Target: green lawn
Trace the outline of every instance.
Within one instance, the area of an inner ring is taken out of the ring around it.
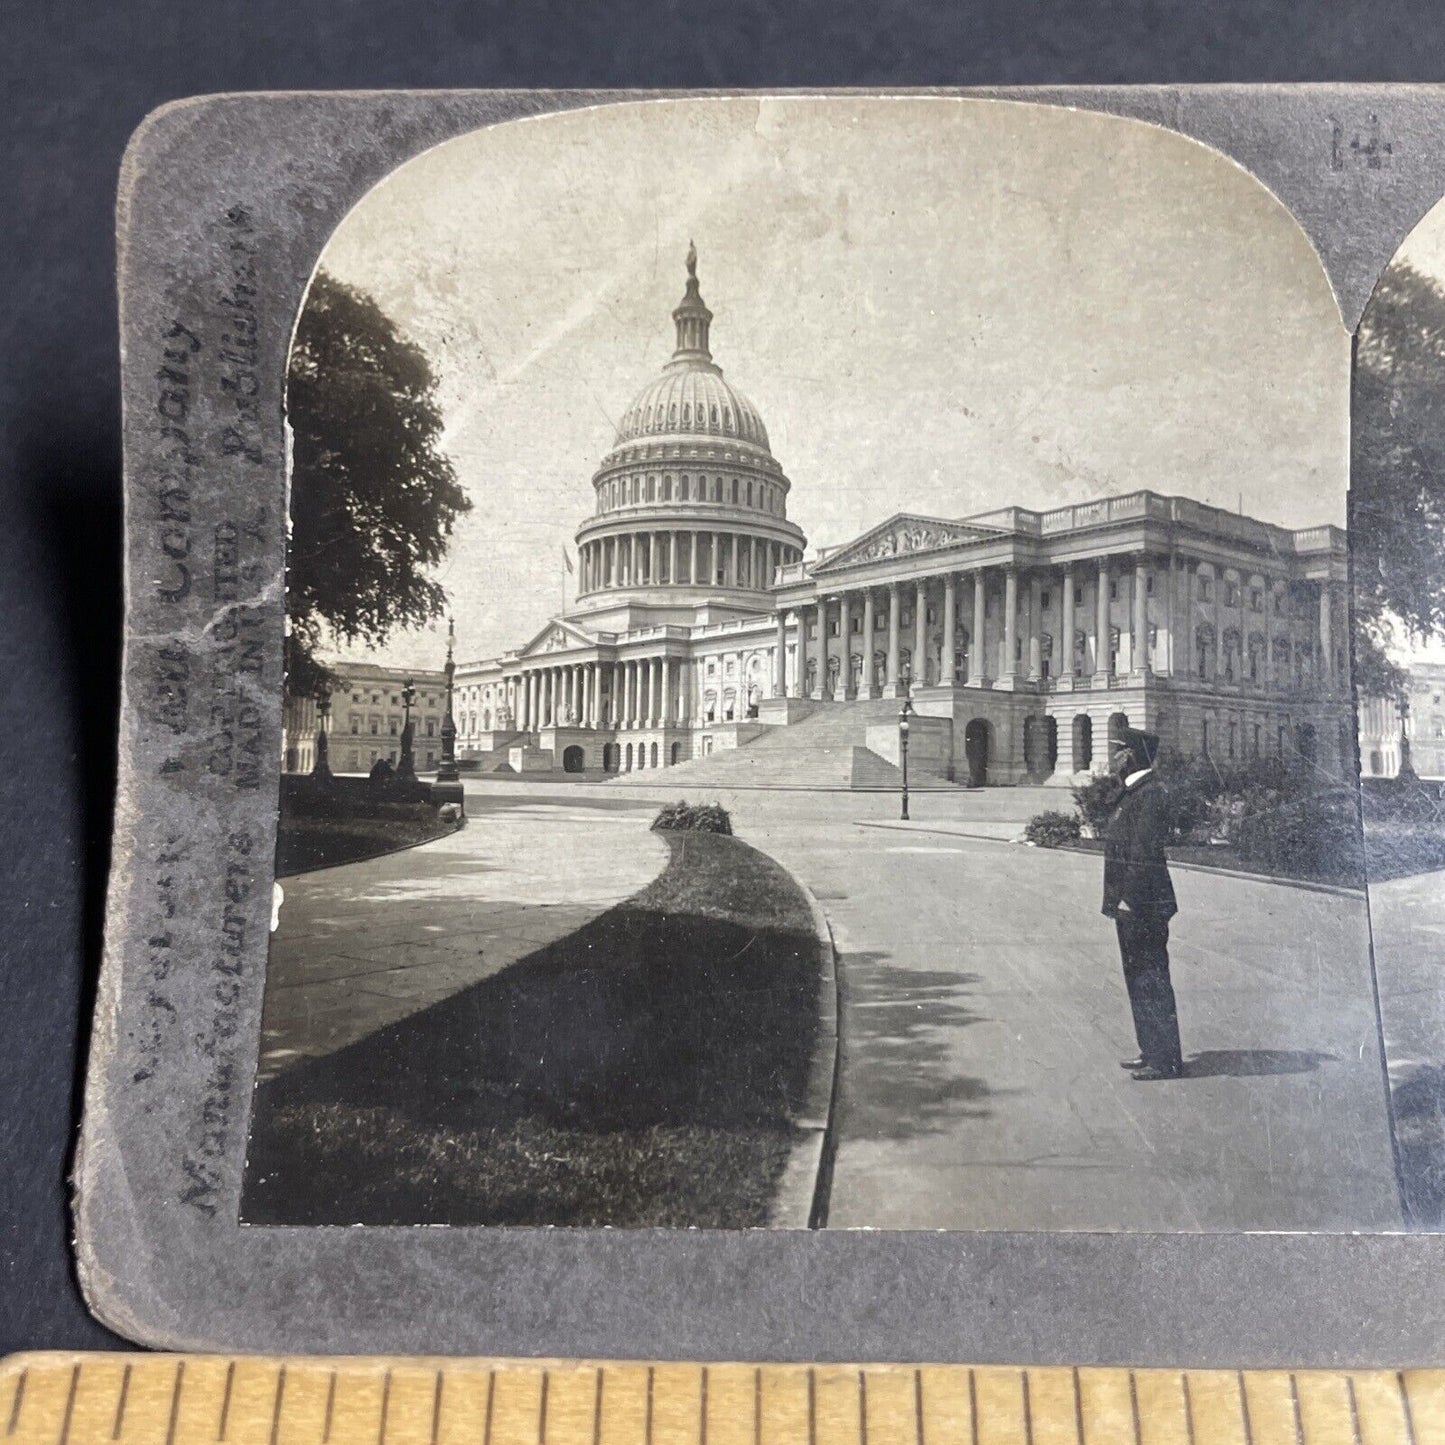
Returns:
[[[793,1139],[791,1121],[804,1101],[818,1021],[819,947],[806,897],[780,866],[733,836],[673,833],[669,866],[653,884],[575,933],[417,1015],[324,1058],[299,1065],[257,1090],[242,1218],[252,1224],[403,1223],[745,1227],[764,1224]]]

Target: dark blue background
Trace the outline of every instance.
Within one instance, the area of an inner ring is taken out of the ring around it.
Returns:
[[[1445,79],[1445,17],[1436,0],[1160,0],[1135,4],[1090,0],[810,0],[806,3],[561,0],[151,0],[45,4],[8,0],[0,20],[0,91],[5,107],[0,155],[0,1349],[106,1346],[116,1341],[85,1314],[70,1267],[65,1188],[98,952],[109,838],[120,631],[120,467],[112,219],[117,167],[127,136],[149,109],[178,96],[221,90],[408,87],[869,85]]]

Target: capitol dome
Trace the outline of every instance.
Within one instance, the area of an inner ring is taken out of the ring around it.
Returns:
[[[712,314],[700,295],[695,247],[689,246],[685,295],[672,313],[677,345],[662,374],[643,388],[621,414],[611,448],[593,478],[597,511],[577,532],[582,575],[579,597],[604,605],[626,592],[635,601],[680,599],[679,594],[750,593],[749,606],[772,585],[779,568],[801,560],[806,539],[785,514],[790,483],[771,451],[767,431],[756,407],[724,378],[709,349]]]
[[[646,386],[623,414],[616,437],[617,446],[640,437],[665,434],[678,435],[736,436],[767,450],[769,445],[766,429],[754,405],[723,378],[719,369],[708,361],[687,360]]]

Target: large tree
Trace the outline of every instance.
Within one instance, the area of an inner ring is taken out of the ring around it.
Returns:
[[[291,531],[287,580],[287,687],[291,696],[320,695],[338,682],[316,656],[325,636],[348,642],[383,643],[395,629],[422,625],[442,615],[446,593],[430,573],[445,555],[457,518],[472,506],[439,444],[442,426],[433,373],[421,348],[401,338],[392,322],[371,297],[319,271],[310,289],[291,352],[288,382],[288,414],[293,433]]]
[[[1445,636],[1445,287],[1412,267],[1397,263],[1387,270],[1374,291],[1360,326],[1354,384],[1350,532],[1354,579],[1356,679],[1361,692],[1393,697],[1401,690],[1405,675],[1385,654],[1393,630],[1419,642]]]

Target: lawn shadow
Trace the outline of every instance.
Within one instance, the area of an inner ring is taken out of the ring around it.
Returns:
[[[842,1086],[839,1099],[839,1132],[855,1138],[902,1140],[947,1130],[959,1117],[987,1117],[986,1101],[997,1093],[981,1078],[956,1072],[949,1053],[955,1030],[987,1020],[968,1005],[968,991],[981,980],[977,973],[946,970],[918,970],[895,967],[887,952],[856,952],[840,957]]]
[[[1189,1078],[1222,1077],[1246,1078],[1298,1074],[1316,1071],[1321,1063],[1338,1061],[1335,1055],[1313,1050],[1208,1050],[1194,1055],[1186,1062],[1185,1073]]]
[[[242,1216],[251,1223],[761,1224],[795,1118],[804,1104],[817,1026],[821,959],[805,898],[779,866],[733,837],[668,835],[673,855],[667,871],[638,895],[476,984],[322,1058],[303,1061],[256,1088]]]

